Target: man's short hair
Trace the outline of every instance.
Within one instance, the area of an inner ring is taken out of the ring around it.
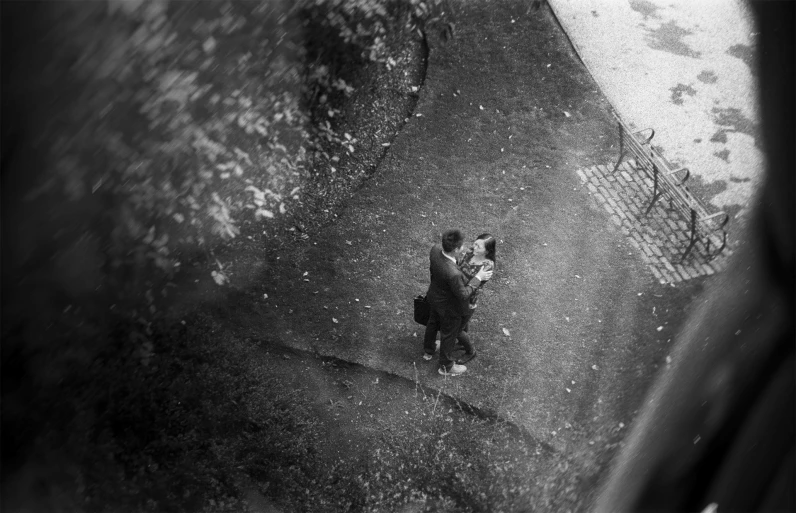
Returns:
[[[460,230],[456,229],[452,229],[444,232],[441,239],[442,247],[445,252],[451,252],[457,249],[463,245],[464,238]]]

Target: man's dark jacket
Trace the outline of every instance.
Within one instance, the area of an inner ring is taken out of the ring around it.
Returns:
[[[426,297],[430,304],[442,315],[449,317],[460,317],[470,314],[469,297],[481,282],[474,277],[472,281],[473,285],[469,285],[466,278],[453,261],[443,254],[442,248],[439,244],[432,247],[430,253],[430,267],[431,281]]]

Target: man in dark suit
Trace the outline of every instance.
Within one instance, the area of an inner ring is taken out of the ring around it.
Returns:
[[[441,338],[438,373],[448,376],[456,376],[465,372],[467,367],[455,363],[452,353],[463,326],[463,317],[470,314],[469,298],[473,291],[477,289],[481,282],[491,278],[492,272],[482,270],[469,282],[457,267],[457,257],[463,246],[464,239],[460,230],[448,230],[442,234],[441,244],[432,246],[430,253],[430,266],[431,282],[426,296],[431,308],[431,313],[424,337],[424,349],[427,357],[434,354],[437,329],[441,332]]]

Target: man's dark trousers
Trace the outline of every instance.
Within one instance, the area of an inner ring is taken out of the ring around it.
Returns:
[[[424,349],[426,353],[433,354],[435,350],[435,345],[437,325],[441,335],[439,365],[449,371],[455,362],[452,353],[454,352],[457,338],[467,337],[466,333],[462,331],[464,317],[445,315],[432,305],[430,317],[426,329],[424,340]],[[469,343],[464,346],[468,347]]]
[[[439,330],[441,333],[440,351],[442,348],[444,337],[444,333],[441,329],[441,322],[442,314],[438,313],[435,316],[435,311],[432,305],[430,319],[429,320],[426,327],[424,338],[424,351],[428,354],[433,354],[436,350],[436,335]],[[467,333],[468,323],[473,313],[460,318],[459,331],[454,340],[462,346],[467,354],[472,354],[474,349]],[[454,347],[453,352],[455,349],[455,342]]]

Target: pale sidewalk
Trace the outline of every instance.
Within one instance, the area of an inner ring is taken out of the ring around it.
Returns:
[[[549,4],[590,72],[618,114],[633,127],[640,129],[650,127],[656,130],[654,141],[670,162],[688,167],[697,179],[696,192],[707,202],[734,215],[731,224],[742,225],[762,177],[764,165],[757,96],[757,81],[754,59],[756,32],[749,7],[736,0],[549,0]]]

